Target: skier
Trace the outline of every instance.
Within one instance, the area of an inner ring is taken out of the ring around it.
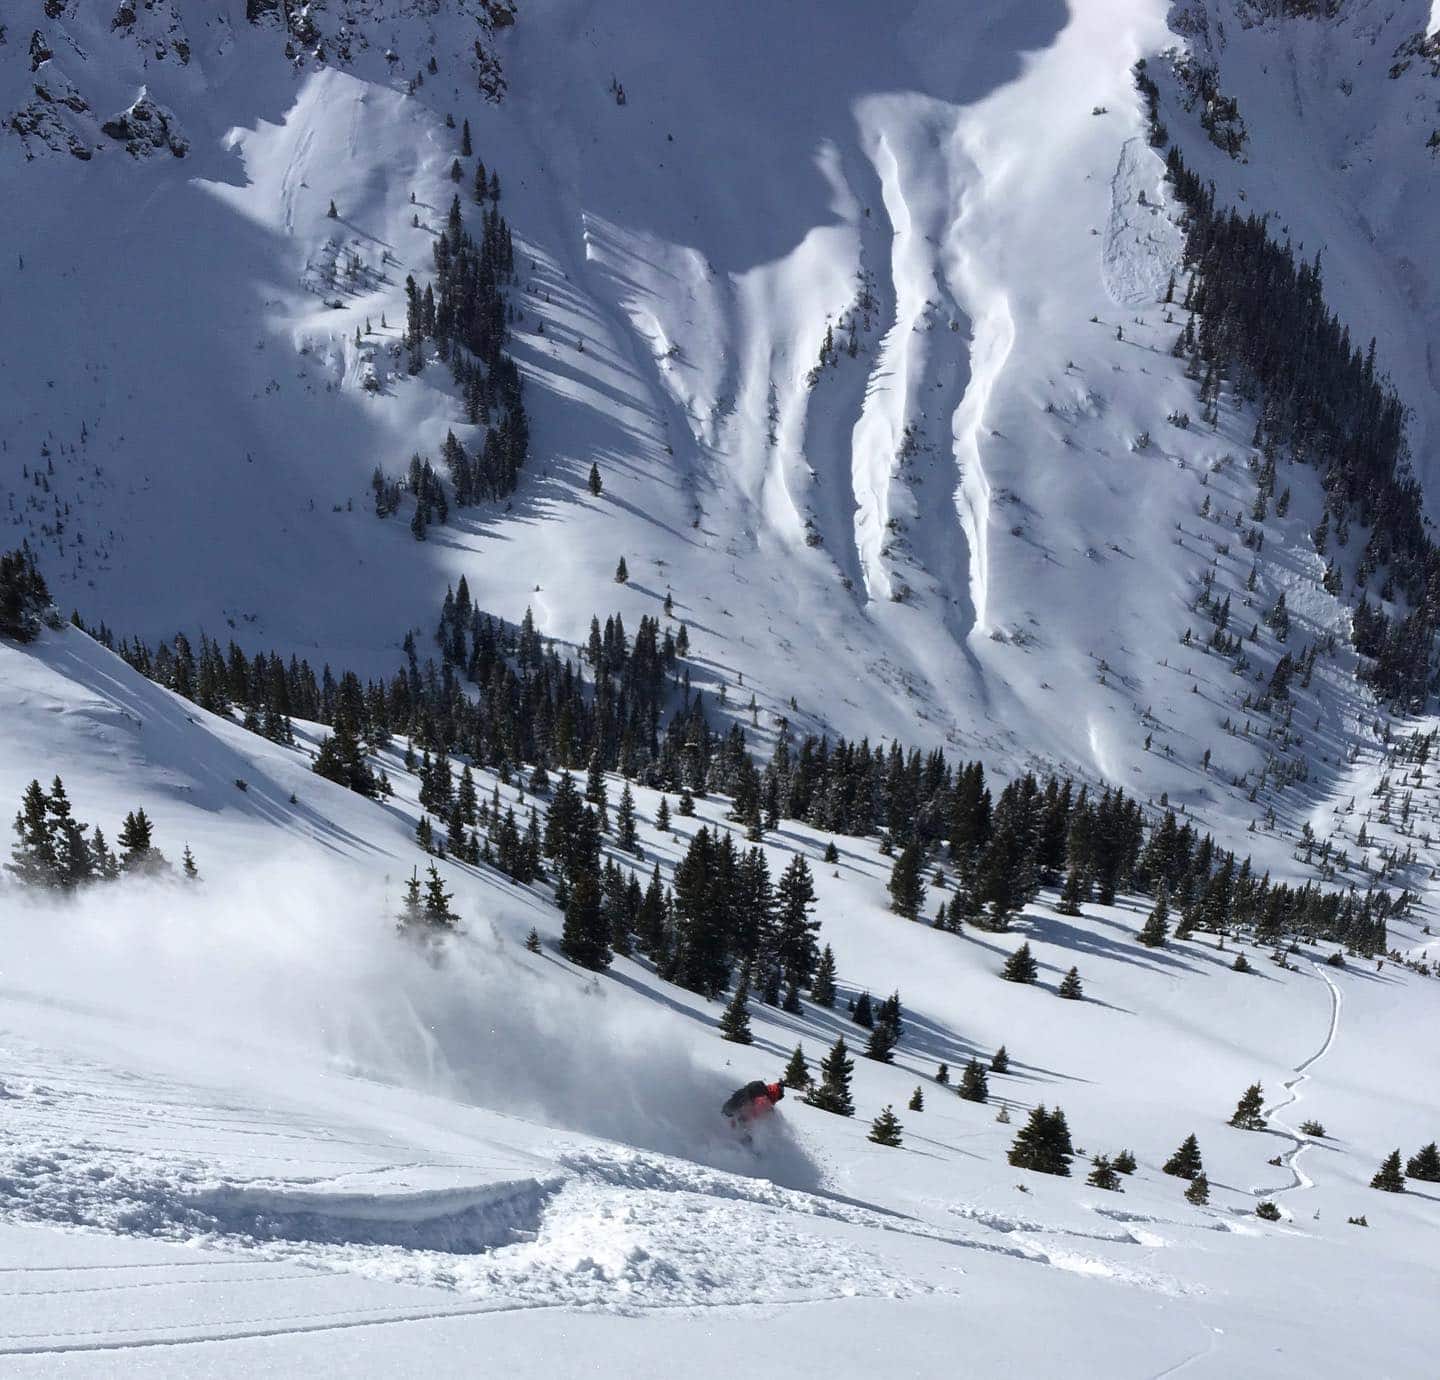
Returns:
[[[729,1121],[730,1126],[739,1133],[742,1143],[750,1144],[753,1125],[770,1114],[775,1106],[784,1096],[784,1085],[779,1082],[766,1083],[757,1079],[734,1091],[721,1107],[722,1113]]]

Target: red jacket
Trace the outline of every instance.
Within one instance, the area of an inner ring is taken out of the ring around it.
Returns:
[[[760,1116],[767,1115],[784,1095],[783,1085],[778,1082],[768,1084],[756,1080],[735,1091],[722,1106],[722,1114],[743,1122],[748,1122]]]

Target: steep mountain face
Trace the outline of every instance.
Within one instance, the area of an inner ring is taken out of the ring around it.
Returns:
[[[621,1374],[952,1375],[956,1335],[977,1374],[1053,1374],[1059,1337],[1074,1375],[1421,1375],[1433,1372],[1437,1111],[1429,1047],[1440,962],[1430,627],[1396,688],[1376,671],[1423,578],[1440,623],[1440,563],[1378,540],[1360,511],[1376,492],[1418,500],[1374,438],[1406,411],[1411,463],[1433,502],[1435,17],[1418,0],[689,0],[43,0],[0,22],[0,805],[21,811],[0,868],[0,1354],[19,1373],[469,1375],[479,1353],[508,1376]],[[792,1093],[745,1137],[719,1112],[733,1088],[778,1074]],[[102,641],[175,636],[163,659]]]
[[[1171,21],[1187,47],[1189,72],[1203,74],[1220,98],[1234,100],[1235,151],[1227,156],[1224,138],[1186,139],[1187,158],[1230,204],[1273,216],[1277,234],[1322,255],[1327,299],[1360,344],[1375,337],[1379,360],[1408,406],[1412,460],[1425,485],[1432,515],[1436,510],[1436,438],[1440,436],[1440,358],[1435,341],[1440,320],[1440,281],[1435,276],[1430,240],[1440,195],[1436,174],[1440,150],[1440,14],[1429,0],[1395,4],[1366,0],[1317,0],[1313,3],[1183,0]],[[1215,126],[1192,78],[1181,90],[1191,121]]]
[[[801,7],[715,6],[453,3],[122,5],[52,2],[30,36],[11,23],[3,48],[5,241],[17,249],[0,282],[6,314],[26,322],[3,341],[6,539],[34,542],[64,606],[149,639],[184,628],[386,673],[408,628],[428,640],[441,595],[463,573],[481,608],[579,642],[593,614],[655,615],[668,590],[695,646],[694,684],[742,707],[762,744],[777,724],[960,745],[1010,769],[1034,758],[1248,821],[1274,785],[1331,767],[1372,706],[1354,681],[1346,614],[1307,535],[1322,511],[1315,473],[1286,466],[1284,511],[1257,499],[1253,403],[1226,392],[1207,426],[1184,362],[1170,353],[1182,316],[1165,298],[1183,246],[1180,219],[1132,83],[1131,63],[1172,48],[1184,61],[1163,96],[1176,140],[1239,203],[1278,211],[1294,239],[1326,248],[1326,283],[1415,409],[1416,450],[1427,453],[1433,299],[1421,247],[1432,157],[1421,121],[1432,68],[1422,6],[1106,3],[834,5],[819,24]],[[459,509],[417,543],[401,511],[374,517],[370,475],[403,475],[413,453],[439,464],[447,433],[478,454],[486,437],[435,350],[411,373],[405,282],[427,283],[453,196],[475,234],[486,211],[470,194],[477,160],[498,177],[516,258],[507,298],[531,424],[530,457],[512,499]],[[1261,624],[1282,593],[1299,623],[1292,650],[1336,638],[1301,699],[1325,750],[1247,710],[1286,649]],[[1249,671],[1185,642],[1203,589],[1233,598]]]

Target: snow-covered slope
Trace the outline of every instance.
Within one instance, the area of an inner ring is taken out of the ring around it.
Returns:
[[[1186,139],[1187,158],[1228,202],[1275,218],[1275,225],[1311,256],[1321,254],[1328,302],[1349,325],[1357,345],[1376,339],[1378,360],[1408,405],[1412,457],[1435,512],[1440,360],[1435,342],[1440,322],[1440,285],[1434,276],[1430,229],[1440,205],[1435,166],[1440,153],[1440,19],[1429,0],[1395,4],[1372,0],[1293,6],[1249,0],[1185,0],[1173,20],[1195,63],[1213,67],[1221,93],[1235,98],[1246,137],[1238,157],[1232,158],[1202,138]]]
[[[958,937],[898,920],[885,909],[887,863],[870,843],[847,840],[838,866],[821,863],[824,839],[796,825],[770,837],[772,868],[797,851],[810,858],[844,992],[903,990],[908,1031],[894,1066],[858,1060],[854,1123],[788,1101],[752,1156],[717,1126],[713,1108],[733,1083],[772,1072],[798,1040],[813,1058],[850,1024],[841,1011],[757,1009],[751,1048],[718,1039],[718,1006],[659,982],[647,964],[622,958],[597,982],[551,956],[555,911],[485,870],[442,863],[467,925],[437,966],[389,932],[384,881],[405,863],[413,800],[381,807],[311,776],[302,749],[276,748],[151,686],[78,632],[66,631],[25,652],[0,647],[0,711],[25,735],[43,735],[82,818],[108,823],[143,799],[163,848],[192,842],[201,882],[125,883],[54,911],[7,895],[0,986],[4,1138],[0,1142],[0,1351],[11,1374],[249,1374],[258,1369],[465,1374],[477,1346],[548,1374],[619,1373],[732,1373],[731,1336],[782,1331],[786,1346],[745,1352],[756,1374],[855,1373],[858,1357],[914,1375],[948,1371],[959,1329],[983,1373],[1053,1374],[1057,1338],[1072,1372],[1140,1376],[1188,1361],[1198,1375],[1277,1367],[1321,1375],[1424,1373],[1436,1205],[1420,1184],[1398,1199],[1365,1188],[1385,1152],[1434,1136],[1423,1041],[1390,1036],[1434,1021],[1435,981],[1401,969],[1328,969],[1308,947],[1283,970],[1252,950],[1256,974],[1235,974],[1210,936],[1152,952],[1132,943],[1141,916],[1125,904],[1068,919],[1038,904],[1015,935]],[[1132,1148],[1140,1164],[1122,1196],[1010,1169],[1003,1152],[1034,1102],[1062,1105],[1088,1153]],[[1006,1043],[1013,1062],[984,1105],[961,1101],[932,1075]],[[1214,1193],[1210,1208],[1191,1208],[1159,1166],[1190,1130],[1198,1134]],[[866,1121],[888,1103],[903,1108],[917,1084],[926,1092],[898,1151],[866,1142]],[[642,826],[642,849],[667,872],[695,828],[721,820],[713,799],[667,836]],[[1323,1297],[1386,1298],[1386,1328],[1358,1330],[1347,1311],[1297,1302],[1296,1280]],[[1235,1096],[1252,1079],[1264,1082],[1271,1127],[1261,1135],[1225,1126]],[[1025,937],[1043,966],[1038,988],[999,981],[999,961]],[[1053,982],[1073,962],[1083,968],[1086,1001],[1057,1002]],[[15,796],[24,769],[6,756],[0,794]],[[1274,1227],[1253,1217],[1261,1197],[1282,1207]],[[536,956],[519,942],[533,923],[548,943]],[[1435,813],[1434,790],[1418,789],[1417,820]],[[659,797],[638,791],[641,819],[652,820]],[[1308,1116],[1327,1124],[1322,1140],[1297,1131]],[[1427,942],[1403,924],[1395,944]]]
[[[429,656],[441,597],[463,574],[478,607],[570,643],[611,611],[689,630],[688,673],[720,725],[719,690],[763,751],[783,724],[981,756],[997,778],[1037,763],[1179,807],[1275,877],[1418,892],[1389,941],[1411,961],[1329,967],[1315,944],[1237,974],[1211,935],[1151,951],[1133,943],[1146,906],[1128,899],[1062,917],[1047,892],[1010,934],[949,934],[890,914],[881,846],[784,822],[763,843],[773,872],[806,855],[845,996],[901,990],[909,1027],[893,1067],[859,1059],[853,1122],[788,1101],[754,1157],[715,1124],[729,1089],[859,1033],[839,1007],[754,1008],[754,1047],[719,1040],[719,1008],[627,957],[598,979],[558,959],[552,898],[484,866],[438,863],[466,925],[436,963],[392,934],[422,812],[400,743],[379,754],[397,794],[372,803],[311,773],[319,725],[279,747],[154,685],[74,628],[0,650],[0,806],[59,773],[81,818],[114,833],[142,805],[170,859],[192,847],[199,883],[126,881],[54,907],[0,884],[0,1369],[18,1374],[473,1374],[476,1357],[519,1374],[952,1374],[956,1347],[979,1375],[1429,1374],[1437,1195],[1369,1191],[1380,1158],[1440,1134],[1423,1033],[1435,1024],[1433,892],[1440,792],[1400,738],[1355,676],[1347,609],[1322,586],[1317,475],[1280,458],[1285,505],[1259,505],[1253,410],[1227,390],[1210,427],[1173,345],[1180,218],[1133,87],[1131,63],[1147,55],[1189,164],[1324,256],[1327,291],[1410,403],[1415,461],[1431,499],[1436,299],[1428,275],[1434,18],[1420,0],[1320,7],[1245,0],[1004,0],[665,5],[652,0],[315,0],[309,3],[53,0],[0,27],[0,550],[28,539],[63,609],[153,641],[181,628],[372,675],[395,671],[407,630]],[[479,438],[441,361],[406,372],[404,281],[431,275],[434,239],[483,158],[516,241],[512,350],[524,376],[532,453],[512,500],[456,511],[423,542],[371,510],[370,474]],[[1079,1146],[1139,1159],[1122,1195],[1014,1169],[1004,1152],[1034,1104],[1064,1105]],[[1212,65],[1248,130],[1239,159],[1208,143],[1161,52]],[[729,828],[721,798],[656,831],[657,793],[636,786],[644,861],[668,877],[701,824]],[[1253,707],[1279,657],[1336,638],[1281,713]],[[932,1081],[1005,1043],[1014,1062],[976,1105]],[[1189,1131],[1199,1136],[1214,1197],[1196,1208],[1160,1166]],[[1230,601],[1248,666],[1209,651],[1201,588]],[[1228,1128],[1235,1097],[1263,1081],[1269,1130]],[[1023,938],[1042,966],[1037,988],[996,977]],[[887,1103],[905,1123],[900,1151],[864,1138]],[[479,790],[529,807],[516,783],[476,769]],[[1290,642],[1262,620],[1284,593]],[[1073,963],[1087,1000],[1054,998]],[[1348,583],[1363,543],[1333,552]]]
[[[512,27],[482,23],[471,7],[352,7],[347,57],[285,59],[276,17],[173,5],[190,57],[161,59],[99,6],[73,0],[47,26],[37,71],[14,31],[3,55],[13,101],[54,69],[99,113],[128,106],[141,86],[185,130],[186,156],[141,157],[68,115],[88,161],[16,135],[0,146],[7,167],[5,305],[28,324],[4,337],[6,530],[35,541],[63,606],[152,639],[184,626],[371,672],[392,670],[406,628],[428,629],[445,587],[464,573],[482,608],[577,641],[595,613],[654,614],[668,589],[692,634],[698,684],[737,683],[797,725],[979,750],[1000,769],[1036,757],[1204,809],[1265,765],[1263,750],[1234,751],[1207,781],[1198,760],[1239,693],[1223,658],[1172,657],[1214,544],[1192,529],[1210,471],[1244,509],[1251,418],[1225,405],[1218,430],[1173,428],[1166,416],[1196,410],[1161,302],[1180,234],[1131,86],[1130,62],[1175,40],[1160,1],[981,6],[960,19],[944,4],[831,6],[823,26],[796,7],[532,4]],[[437,454],[447,429],[475,441],[442,364],[409,377],[399,350],[405,276],[428,274],[431,244],[458,187],[448,176],[467,119],[517,239],[516,344],[533,424],[532,458],[513,502],[461,512],[425,544],[368,511],[371,470]],[[1262,610],[1285,588],[1310,638],[1347,627],[1301,535],[1320,511],[1313,475],[1295,471],[1290,525],[1277,524],[1253,602]],[[1314,706],[1342,737],[1358,718],[1343,657]],[[478,75],[501,64],[505,99],[486,99]],[[1219,571],[1237,587],[1252,559],[1239,551]],[[593,499],[583,481],[595,462],[606,487]],[[623,554],[631,583],[608,579]],[[834,362],[816,365],[829,329]]]

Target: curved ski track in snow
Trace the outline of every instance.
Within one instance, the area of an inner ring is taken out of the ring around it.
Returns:
[[[1298,1104],[1302,1099],[1301,1088],[1311,1077],[1309,1070],[1328,1053],[1337,1035],[1343,997],[1336,983],[1321,967],[1312,961],[1315,974],[1323,980],[1329,991],[1331,1006],[1329,1024],[1324,1041],[1318,1049],[1295,1067],[1295,1076],[1283,1083],[1286,1096],[1265,1110],[1266,1119],[1293,1142],[1292,1148],[1281,1156],[1282,1162],[1292,1175],[1292,1183],[1279,1188],[1250,1190],[1258,1197],[1307,1190],[1313,1187],[1313,1181],[1300,1166],[1299,1159],[1311,1143],[1311,1139],[1284,1120],[1278,1119],[1275,1114],[1281,1110]]]

